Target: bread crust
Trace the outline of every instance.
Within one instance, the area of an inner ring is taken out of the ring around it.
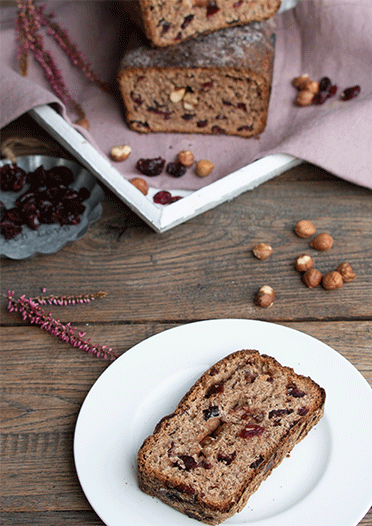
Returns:
[[[292,368],[282,366],[273,358],[253,350],[241,350],[228,355],[206,371],[184,396],[173,413],[164,417],[156,426],[152,435],[146,438],[138,452],[137,458],[139,487],[146,493],[156,497],[177,510],[206,524],[217,525],[243,509],[249,498],[299,441],[303,439],[324,414],[325,391],[310,378],[295,373]]]

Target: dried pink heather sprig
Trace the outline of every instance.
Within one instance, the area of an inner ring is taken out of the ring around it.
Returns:
[[[118,354],[115,350],[104,345],[93,344],[90,339],[84,339],[86,332],[76,332],[77,328],[71,327],[70,323],[64,324],[58,319],[53,317],[50,312],[47,315],[40,305],[48,304],[63,305],[70,305],[78,303],[88,303],[94,299],[104,297],[107,293],[101,292],[94,294],[71,296],[56,296],[50,295],[45,297],[27,298],[23,295],[17,299],[14,298],[14,291],[8,291],[8,307],[9,312],[18,312],[24,320],[36,325],[74,347],[103,358],[112,360],[116,358]]]
[[[95,83],[103,90],[108,91],[108,86],[94,71],[91,65],[84,55],[78,50],[76,45],[71,40],[66,30],[63,30],[57,23],[52,21],[54,14],[45,14],[45,5],[36,6],[33,0],[17,0],[18,14],[16,22],[16,33],[19,44],[18,49],[18,58],[21,74],[26,77],[28,70],[28,55],[30,51],[42,68],[47,79],[54,91],[64,104],[71,105],[81,120],[85,118],[85,114],[82,108],[74,99],[64,80],[55,60],[51,53],[45,49],[43,37],[39,32],[41,28],[47,27],[47,34],[52,37],[67,55],[72,63],[77,67],[82,70],[89,80]]]

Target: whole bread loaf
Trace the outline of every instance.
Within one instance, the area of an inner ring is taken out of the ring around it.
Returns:
[[[296,374],[292,368],[282,366],[273,358],[253,350],[242,350],[231,354],[218,362],[202,375],[180,402],[173,413],[163,418],[157,425],[153,434],[146,439],[137,455],[139,487],[146,493],[157,497],[180,512],[208,524],[217,525],[242,509],[250,497],[299,441],[303,439],[323,415],[325,400],[325,391],[310,378]]]
[[[271,87],[274,47],[275,23],[270,20],[265,22],[258,22],[242,27],[226,29],[185,42],[176,47],[168,48],[154,48],[134,42],[123,58],[118,76],[118,82],[124,103],[128,125],[134,130],[145,133],[154,132],[171,132],[239,135],[247,138],[261,133],[266,126]]]
[[[245,25],[253,21],[261,21],[272,17],[280,7],[281,0],[147,0],[139,0],[139,7],[145,33],[154,46],[160,47],[174,45],[192,37],[229,27],[240,25]]]

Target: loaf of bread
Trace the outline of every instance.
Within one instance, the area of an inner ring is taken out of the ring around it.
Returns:
[[[212,525],[217,525],[242,509],[249,498],[299,441],[303,439],[323,415],[325,400],[325,391],[310,378],[296,374],[292,368],[282,366],[273,358],[253,350],[242,350],[231,354],[218,362],[202,375],[180,402],[173,413],[163,418],[157,425],[153,434],[146,439],[137,455],[139,487],[146,493],[156,497],[190,517]]]
[[[145,32],[147,37],[154,46],[160,47],[178,44],[186,39],[193,38],[201,34],[208,33],[225,28],[240,25],[245,25],[254,21],[261,21],[272,17],[280,7],[281,0],[147,0],[139,0],[139,6]]]
[[[274,53],[274,21],[252,23],[248,26],[226,29],[185,42],[176,47],[162,49],[136,45],[125,54],[121,64],[118,80],[125,107],[127,120],[129,127],[139,132],[171,132],[238,135],[244,137],[250,137],[261,133],[266,125],[270,94]]]

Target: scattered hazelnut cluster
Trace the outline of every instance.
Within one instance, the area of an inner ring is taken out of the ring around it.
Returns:
[[[338,90],[337,85],[333,83],[329,77],[322,77],[319,82],[314,80],[307,74],[303,74],[298,77],[295,77],[292,82],[293,85],[298,91],[295,101],[296,105],[304,107],[313,104],[320,105],[324,103],[327,99],[335,96]],[[360,86],[358,85],[346,88],[341,95],[339,99],[345,101],[350,100],[358,96],[361,90]]]
[[[318,269],[314,268],[314,260],[309,254],[303,253],[297,257],[295,264],[296,270],[302,273],[302,279],[305,285],[310,288],[314,288],[320,285],[326,290],[335,290],[341,287],[344,283],[353,281],[356,276],[351,266],[348,262],[343,262],[339,264],[336,270],[333,270],[323,275]],[[295,232],[297,236],[303,239],[312,238],[309,244],[310,247],[318,251],[328,251],[333,245],[333,239],[331,235],[327,233],[321,233],[316,235],[316,227],[311,221],[305,220],[299,220],[295,226]],[[258,291],[255,298],[255,304],[263,308],[268,308],[274,303],[275,297],[275,292],[272,287],[268,285],[264,285]],[[254,246],[252,250],[254,256],[260,260],[264,260],[271,256],[273,249],[268,243],[261,242]]]
[[[341,263],[337,268],[323,275],[319,270],[314,268],[314,262],[312,257],[307,254],[301,254],[296,260],[295,266],[296,270],[303,273],[302,278],[305,285],[310,288],[315,288],[321,284],[325,290],[334,290],[339,288],[346,282],[350,282],[354,280],[356,276],[350,264],[346,262]],[[318,251],[328,251],[333,245],[333,239],[331,235],[327,233],[321,233],[313,237],[310,243],[310,247]],[[307,220],[301,220],[296,224],[295,229],[296,234],[302,238],[308,238],[312,236],[316,233],[316,228],[313,223]]]

